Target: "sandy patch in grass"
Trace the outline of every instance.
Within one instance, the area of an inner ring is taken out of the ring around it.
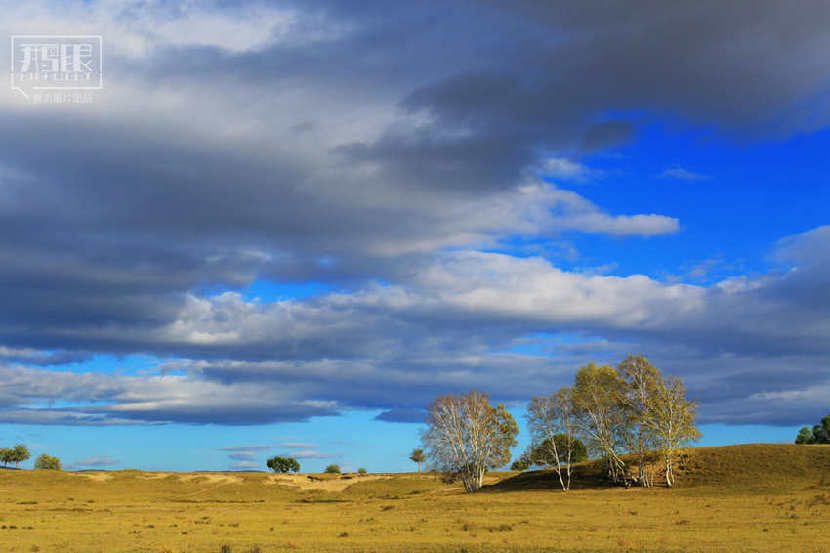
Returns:
[[[315,490],[339,492],[344,490],[353,484],[377,480],[386,480],[392,477],[389,475],[373,475],[333,478],[328,477],[321,475],[306,475],[282,474],[282,475],[267,476],[266,483],[274,485],[281,485],[295,487],[304,490]]]
[[[183,475],[179,477],[179,481],[186,482],[196,480],[200,483],[209,484],[229,484],[242,482],[242,479],[238,477],[226,474],[188,473],[190,474]]]
[[[71,473],[75,476],[85,477],[91,480],[96,481],[103,482],[111,480],[114,476],[108,472],[89,472],[87,473]]]

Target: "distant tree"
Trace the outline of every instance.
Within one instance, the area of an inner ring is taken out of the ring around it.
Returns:
[[[813,433],[811,427],[804,427],[800,429],[800,430],[795,440],[795,444],[813,444]]]
[[[14,462],[14,454],[12,448],[0,448],[0,463],[1,461],[6,468],[10,462]]]
[[[538,464],[553,466],[556,472],[563,491],[570,489],[572,471],[571,464],[576,461],[574,454],[577,442],[585,449],[584,444],[575,437],[577,423],[571,388],[564,387],[550,396],[534,397],[528,405],[526,417],[533,441],[528,452],[527,460],[531,465]]]
[[[37,458],[33,467],[37,470],[56,470],[60,471],[62,467],[59,458],[55,457],[49,455],[44,453]]]
[[[821,419],[821,422],[813,427],[813,443],[818,444],[830,444],[830,413]]]
[[[30,454],[29,450],[26,445],[20,444],[16,444],[11,450],[11,456],[10,461],[15,463],[16,468],[19,468],[19,463],[26,461],[30,458]]]
[[[297,459],[277,456],[267,460],[266,463],[267,467],[277,473],[300,472],[300,465]]]
[[[511,465],[511,470],[516,471],[524,471],[528,469],[532,464],[530,457],[527,451],[520,455]]]
[[[362,467],[357,469],[357,471],[359,475],[366,475],[368,470]]]
[[[421,471],[421,463],[426,460],[426,456],[423,449],[419,448],[412,449],[409,459],[417,464],[418,470],[419,474]]]
[[[434,468],[460,478],[466,492],[474,492],[481,488],[485,471],[506,465],[511,460],[510,448],[516,445],[515,438],[519,430],[515,420],[503,405],[491,406],[487,395],[473,390],[466,394],[440,396],[428,407],[427,428],[422,436],[427,456]]]
[[[340,474],[341,472],[339,465],[333,464],[331,464],[326,467],[324,472],[330,474]]]
[[[557,434],[552,439],[547,439],[540,444],[531,444],[519,457],[511,466],[511,470],[518,471],[522,471],[526,470],[532,466],[551,466],[556,467],[557,459],[555,451],[559,452],[559,458],[561,462],[561,452],[566,451],[568,447],[568,443],[570,440],[571,454],[571,463],[577,463],[586,460],[588,457],[587,449],[583,442],[577,438],[573,437],[569,440],[567,436],[563,434]]]
[[[795,442],[797,444],[830,444],[830,413],[821,419],[820,423],[815,425],[811,428],[805,427],[800,430]]]
[[[574,436],[569,436],[565,434],[556,434],[551,438],[547,439],[533,449],[530,453],[530,460],[533,465],[542,466],[554,466],[557,462],[557,458],[553,453],[554,449],[560,452],[565,451],[569,446],[571,451],[570,460],[571,463],[578,463],[588,459],[588,454],[587,449],[583,442]],[[560,459],[561,464],[566,462]]]

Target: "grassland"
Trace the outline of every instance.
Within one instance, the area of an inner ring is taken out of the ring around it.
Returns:
[[[176,552],[219,553],[225,544],[233,553],[299,551],[436,552],[440,551],[691,552],[830,552],[830,447],[780,445],[693,449],[685,461],[678,489],[631,489],[603,487],[594,464],[579,465],[580,488],[562,494],[549,472],[494,474],[484,491],[469,496],[429,475],[405,474],[336,478],[286,477],[255,473],[199,473],[175,474],[128,471],[92,473],[0,471],[0,551],[66,553]]]

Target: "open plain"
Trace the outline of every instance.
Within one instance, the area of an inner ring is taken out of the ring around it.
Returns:
[[[758,445],[692,449],[684,460],[678,488],[628,489],[604,487],[596,463],[577,465],[576,490],[558,492],[553,472],[492,473],[484,490],[470,495],[430,474],[348,475],[278,475],[259,473],[199,473],[0,471],[0,541],[3,551],[57,553],[190,553],[311,551],[424,552],[556,551],[571,552],[830,552],[830,446]]]

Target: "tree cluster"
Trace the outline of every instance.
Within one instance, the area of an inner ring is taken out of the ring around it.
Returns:
[[[797,444],[830,444],[830,413],[821,419],[820,423],[813,426],[812,428],[808,427],[804,427],[800,430],[795,442]]]
[[[0,448],[0,462],[2,462],[5,468],[10,463],[14,463],[17,468],[19,468],[19,463],[23,462],[29,459],[31,457],[28,447],[22,444],[18,444],[11,448]]]
[[[533,398],[528,407],[528,424],[533,440],[532,448],[543,448],[556,471],[563,491],[570,488],[571,468],[578,443],[586,444],[589,451],[603,459],[609,477],[613,482],[629,485],[628,469],[622,455],[628,453],[638,472],[632,479],[643,487],[653,486],[655,461],[660,461],[664,469],[666,486],[674,485],[674,466],[679,449],[700,436],[695,424],[697,405],[686,398],[686,391],[681,379],[665,376],[643,356],[629,356],[616,368],[609,365],[598,366],[592,363],[580,368],[571,387],[564,387],[551,395]]]
[[[266,463],[267,467],[273,471],[278,473],[299,472],[300,470],[300,465],[297,459],[277,456],[267,460]]]
[[[630,485],[632,480],[646,487],[653,486],[657,462],[663,467],[666,485],[670,487],[675,483],[674,467],[681,448],[700,436],[695,424],[697,405],[686,398],[686,391],[681,379],[664,376],[643,356],[629,356],[616,368],[608,365],[598,366],[592,363],[579,369],[572,386],[564,387],[548,396],[534,397],[527,407],[527,419],[532,441],[528,449],[511,467],[518,471],[536,465],[553,466],[563,490],[570,489],[573,464],[586,459],[590,453],[603,459],[609,478],[616,483]],[[490,406],[488,395],[475,391],[464,394],[439,396],[427,409],[427,427],[422,436],[424,450],[414,449],[409,459],[419,463],[429,457],[432,468],[460,479],[468,493],[480,489],[486,470],[504,466],[511,460],[510,448],[517,444],[518,425],[504,405]],[[636,476],[630,477],[626,461],[637,467]]]

